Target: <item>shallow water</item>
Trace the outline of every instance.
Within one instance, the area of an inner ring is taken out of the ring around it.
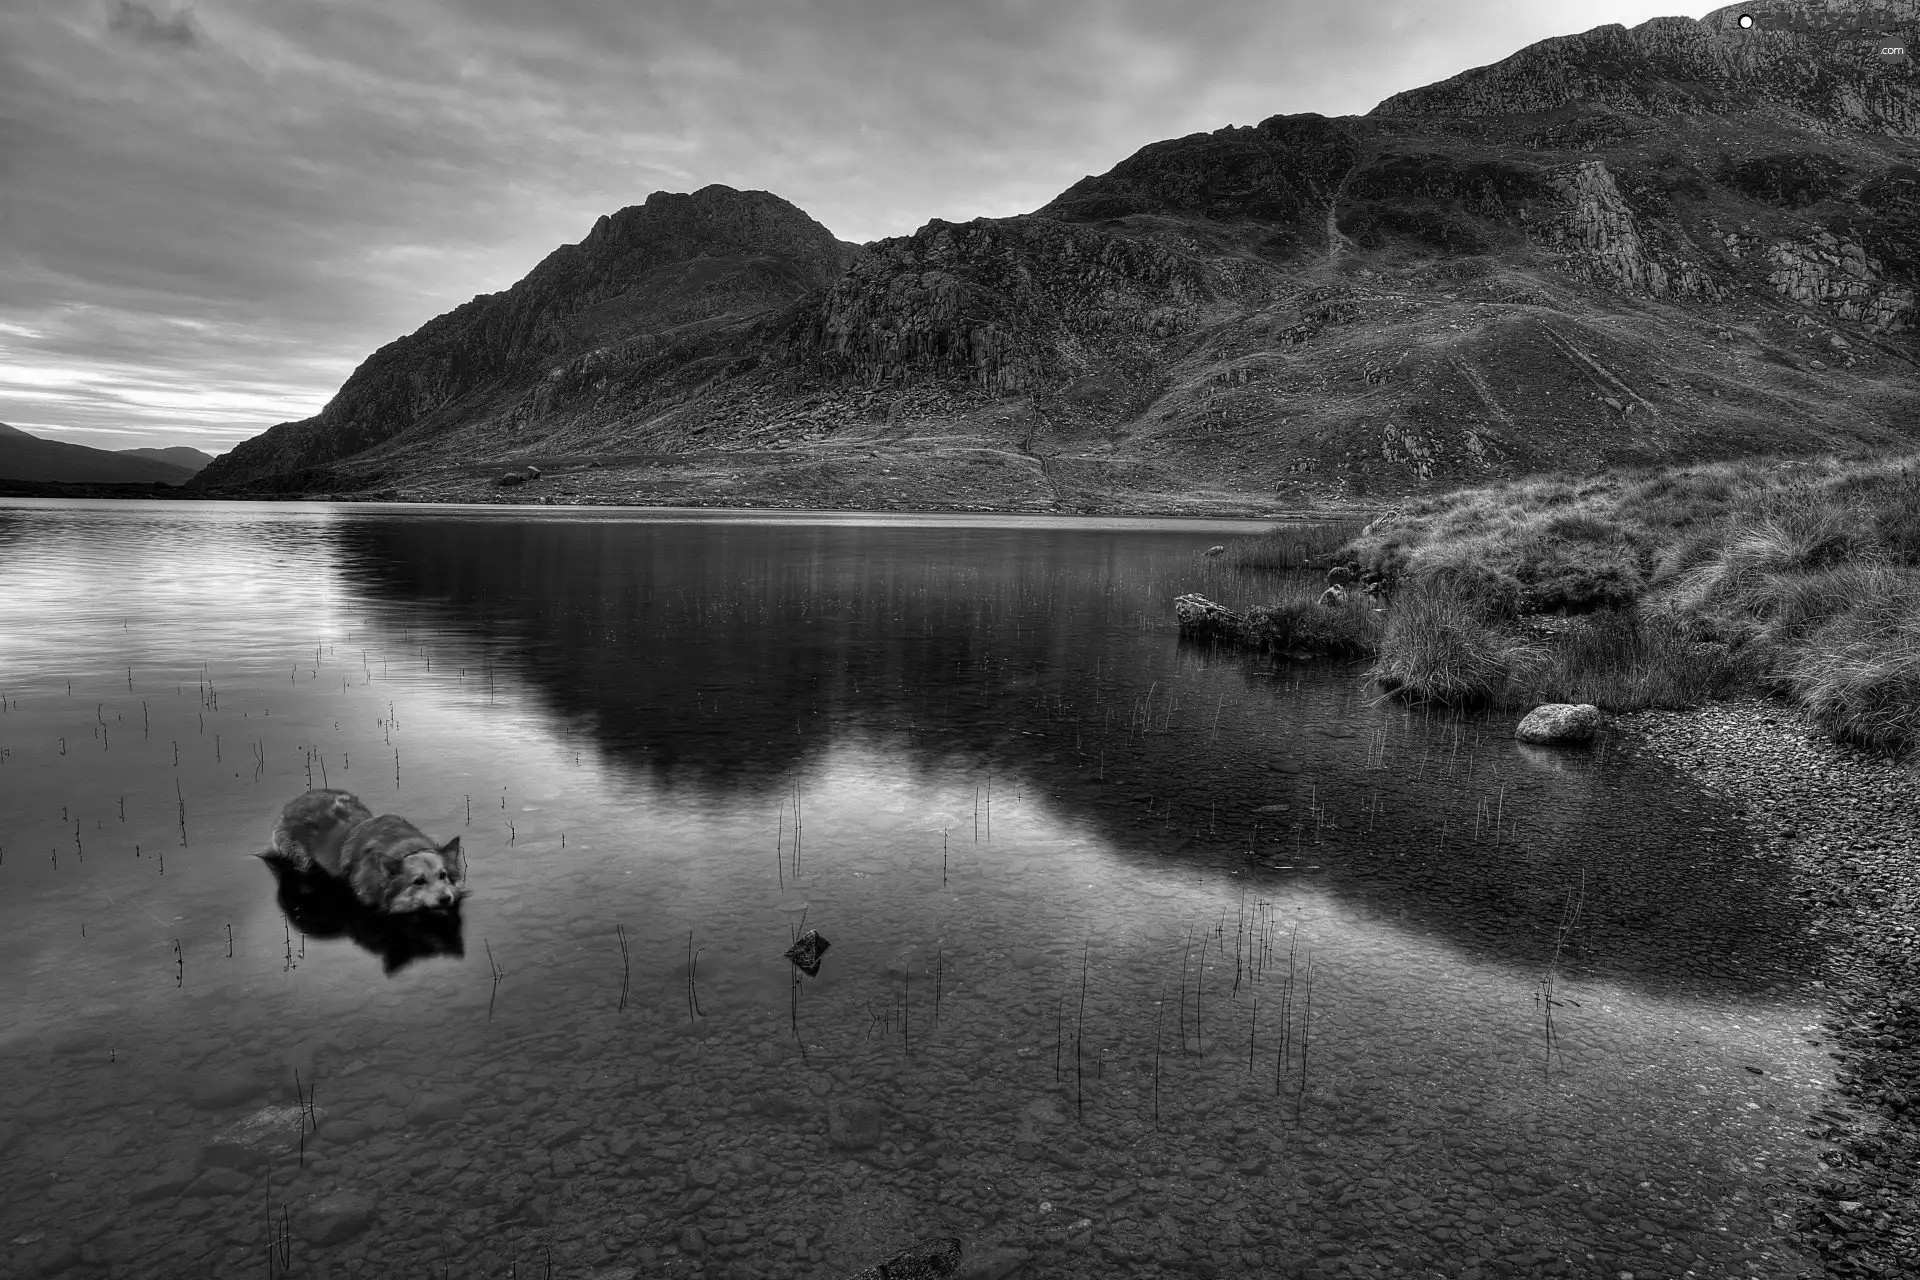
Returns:
[[[1352,666],[1271,664],[1180,643],[1169,601],[1189,588],[1242,604],[1258,589],[1197,556],[1225,527],[1205,522],[833,517],[21,500],[0,507],[0,1246],[1,1272],[129,1275],[597,1275],[844,1276],[928,1235],[959,1236],[974,1274],[1073,1275],[1788,1275],[1798,1267],[1765,1198],[1818,1156],[1802,1129],[1831,1079],[1804,980],[1815,962],[1789,878],[1708,795],[1617,745],[1572,754],[1519,747],[1507,722],[1435,720],[1380,700]],[[255,858],[281,805],[310,786],[338,785],[467,848],[471,892],[454,926],[406,931],[314,910]],[[803,927],[831,942],[816,978],[781,957]]]

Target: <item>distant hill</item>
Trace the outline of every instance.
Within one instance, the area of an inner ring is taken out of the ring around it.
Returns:
[[[165,448],[138,448],[113,451],[122,456],[137,457],[183,467],[195,474],[214,460],[215,456],[191,447],[176,446]]]
[[[439,499],[721,502],[733,505],[1247,511],[1388,499],[1518,474],[1783,452],[1910,447],[1919,434],[1920,74],[1880,60],[1878,34],[1920,27],[1920,0],[1752,0],[1700,19],[1664,18],[1551,39],[1347,118],[1290,115],[1154,143],[1025,216],[944,222],[856,249],[774,194],[713,186],[620,210],[504,292],[476,298],[371,354],[316,417],[272,427],[213,462],[193,482],[199,491],[384,492]],[[539,461],[540,483],[499,488],[503,467]]]
[[[148,451],[116,452],[44,439],[0,423],[0,480],[105,483],[148,483],[185,484],[199,469],[147,456],[134,456]],[[199,453],[193,449],[161,451],[167,453]]]

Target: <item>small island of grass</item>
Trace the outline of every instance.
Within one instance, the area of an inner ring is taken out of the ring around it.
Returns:
[[[1687,705],[1749,689],[1787,697],[1835,739],[1902,756],[1920,746],[1920,454],[1867,459],[1744,460],[1605,474],[1589,478],[1537,477],[1412,500],[1369,521],[1287,527],[1225,545],[1220,564],[1248,571],[1290,571],[1265,603],[1240,612],[1183,610],[1184,630],[1283,653],[1372,658],[1372,678],[1399,696],[1446,705],[1519,708],[1546,702],[1591,703],[1612,712]]]

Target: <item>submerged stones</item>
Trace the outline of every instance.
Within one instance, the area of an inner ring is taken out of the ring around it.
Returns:
[[[251,1070],[223,1069],[210,1072],[202,1076],[194,1083],[188,1096],[190,1103],[198,1109],[213,1111],[226,1110],[253,1102],[268,1092],[268,1087],[261,1077]]]
[[[342,1242],[364,1231],[372,1223],[375,1213],[375,1204],[370,1196],[352,1192],[340,1192],[320,1197],[310,1203],[305,1214],[299,1217],[301,1233],[311,1245],[328,1245]]]
[[[854,1274],[848,1280],[931,1280],[954,1275],[960,1265],[961,1241],[958,1237],[937,1237],[906,1248]]]
[[[860,1149],[876,1145],[880,1140],[883,1124],[883,1114],[879,1105],[869,1099],[854,1097],[844,1097],[828,1101],[826,1108],[829,1140],[835,1145],[849,1149]]]
[[[1583,743],[1591,740],[1600,723],[1600,711],[1594,704],[1543,704],[1530,711],[1516,727],[1515,736],[1519,741],[1538,744],[1558,744]]]
[[[218,1132],[202,1148],[200,1159],[203,1165],[245,1169],[266,1163],[294,1148],[302,1126],[307,1120],[307,1112],[300,1106],[278,1105],[262,1108]]]

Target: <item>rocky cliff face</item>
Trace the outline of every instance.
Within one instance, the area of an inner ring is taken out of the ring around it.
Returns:
[[[315,420],[276,427],[204,472],[200,483],[339,489],[377,483],[428,496],[472,496],[510,459],[608,461],[575,498],[658,495],[644,485],[698,458],[699,490],[720,501],[1127,508],[1128,493],[1181,494],[1215,510],[1400,492],[1530,469],[1894,442],[1913,431],[1915,288],[1920,286],[1920,78],[1874,53],[1882,29],[1920,29],[1920,2],[1762,0],[1700,20],[1664,19],[1541,42],[1498,64],[1389,99],[1365,117],[1289,116],[1153,144],[1024,217],[941,222],[855,250],[775,196],[715,187],[621,211],[504,293],[476,299],[373,355]]]
[[[1375,108],[1374,116],[1424,119],[1521,117],[1568,108],[1662,119],[1780,107],[1838,127],[1909,137],[1920,130],[1920,102],[1916,102],[1910,66],[1885,64],[1877,54],[1878,36],[1911,35],[1920,17],[1912,0],[1767,0],[1720,9],[1701,19],[1657,18],[1630,29],[1614,24],[1540,42],[1492,66],[1473,69],[1442,82],[1396,95]],[[1738,26],[1742,13],[1756,18],[1751,30]]]
[[[656,192],[643,203],[600,218],[584,241],[557,249],[506,292],[480,296],[373,353],[316,418],[273,428],[221,457],[201,475],[202,486],[232,484],[330,463],[399,439],[429,437],[502,394],[566,376],[568,361],[589,369],[617,352],[628,358],[745,320],[822,290],[859,253],[785,200],[765,192],[743,192],[715,185],[687,195]]]

